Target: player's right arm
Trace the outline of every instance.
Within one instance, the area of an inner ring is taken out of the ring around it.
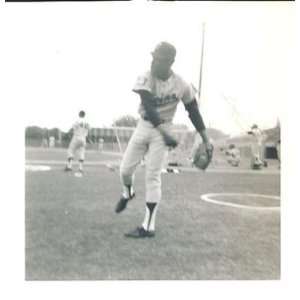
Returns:
[[[162,135],[166,145],[170,147],[177,147],[177,141],[167,132],[163,126],[163,122],[160,117],[156,109],[155,102],[155,98],[152,92],[151,85],[152,86],[150,73],[146,73],[145,75],[139,77],[134,87],[133,91],[140,95],[141,103],[145,111],[145,115],[152,124]]]
[[[146,90],[138,90],[137,92],[140,96],[142,105],[145,110],[145,112],[146,116],[153,125],[154,127],[158,127],[159,125],[163,123],[155,107],[155,101],[154,97],[151,92],[150,92]]]
[[[154,127],[160,132],[167,146],[175,148],[177,146],[177,142],[166,130],[163,125],[163,122],[160,117],[155,107],[155,101],[154,97],[151,92],[150,92],[146,90],[140,90],[136,92],[140,95],[141,99],[142,105],[145,111],[145,114]]]

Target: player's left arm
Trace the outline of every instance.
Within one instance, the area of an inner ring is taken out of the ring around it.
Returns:
[[[86,124],[88,132],[87,131],[86,142],[92,145],[94,144],[93,140],[92,139],[90,133],[91,135],[91,132],[89,124]]]
[[[209,140],[204,122],[201,113],[200,113],[197,101],[196,102],[195,92],[192,88],[192,87],[184,83],[184,91],[182,96],[182,100],[184,104],[185,108],[194,127],[200,135],[201,136],[206,148],[209,155],[212,154],[213,147]]]
[[[193,99],[192,101],[186,104],[185,103],[185,108],[188,112],[189,117],[193,125],[197,131],[201,136],[204,144],[210,144],[209,139],[207,134],[206,129],[201,113],[200,113],[196,99]]]
[[[93,144],[93,142],[89,134],[86,136],[86,142],[90,144]]]
[[[70,129],[67,133],[68,138],[71,139],[73,136],[74,132],[74,128],[73,127],[71,128]]]

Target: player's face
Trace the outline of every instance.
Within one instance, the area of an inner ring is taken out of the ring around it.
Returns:
[[[167,57],[155,55],[155,57],[153,54],[153,58],[152,62],[151,67],[152,74],[160,79],[165,80],[169,78],[170,72],[171,67],[174,61],[174,60]]]

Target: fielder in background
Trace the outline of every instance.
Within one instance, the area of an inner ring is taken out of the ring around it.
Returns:
[[[65,171],[72,171],[72,165],[74,158],[75,153],[77,152],[78,156],[79,164],[79,171],[78,169],[79,174],[83,174],[83,165],[85,157],[85,153],[86,141],[87,139],[90,126],[89,125],[85,119],[85,112],[80,110],[79,114],[79,118],[74,124],[72,128],[73,135],[67,151],[67,164],[65,168]]]
[[[264,159],[264,141],[266,140],[267,136],[262,130],[258,128],[258,125],[254,124],[248,132],[252,137],[251,148],[252,155],[251,162],[251,168],[256,169],[261,169],[264,165],[266,168],[267,164],[267,163]]]
[[[231,165],[235,167],[238,167],[240,163],[241,158],[240,151],[235,145],[236,144],[230,144],[228,148],[225,153],[227,158],[227,162]]]
[[[194,89],[188,84],[178,75],[172,71],[171,67],[174,62],[176,54],[176,50],[174,46],[166,42],[158,44],[152,54],[151,70],[140,76],[139,76],[135,85],[133,91],[139,95],[141,101],[139,109],[140,119],[134,133],[133,133],[123,157],[120,168],[120,176],[123,189],[123,192],[115,210],[118,214],[126,208],[128,201],[135,197],[135,193],[133,188],[134,180],[134,172],[141,161],[146,154],[145,166],[146,194],[146,208],[144,220],[141,226],[139,226],[125,235],[126,237],[137,238],[153,237],[155,234],[155,223],[158,206],[161,199],[161,172],[167,157],[168,149],[177,147],[177,142],[172,135],[172,121],[175,114],[178,103],[182,101],[196,130],[200,133],[208,153],[212,154],[212,147],[207,136],[203,120],[198,108]]]

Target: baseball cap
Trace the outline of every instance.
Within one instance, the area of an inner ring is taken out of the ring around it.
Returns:
[[[79,113],[80,118],[81,117],[85,117],[85,111],[81,110]]]
[[[171,44],[167,42],[160,42],[155,48],[153,52],[151,53],[155,56],[160,56],[171,59],[174,59],[176,55],[176,48]]]

